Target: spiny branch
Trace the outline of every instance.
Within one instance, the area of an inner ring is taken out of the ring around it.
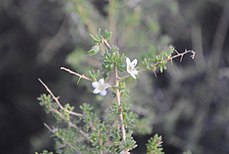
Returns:
[[[71,127],[77,129],[79,132],[86,140],[90,141],[90,139],[88,135],[88,134],[83,131],[76,125],[70,121],[67,121],[67,124]],[[62,119],[66,121],[65,116],[64,118],[63,112],[62,114],[59,110],[52,108],[51,107],[50,111],[56,114]],[[51,129],[47,124],[43,124],[52,132],[57,131],[56,129]]]
[[[64,67],[61,67],[60,69],[65,71],[69,73],[77,76],[77,78],[78,76],[80,80],[81,78],[89,81],[92,81],[92,79],[88,77],[83,74],[80,74],[73,71]]]
[[[121,101],[121,93],[119,89],[118,90],[119,82],[119,78],[117,69],[116,66],[114,71],[115,73],[115,78],[116,82],[115,80],[116,84],[115,82],[117,89],[116,87],[116,92],[115,92],[116,94],[117,102],[119,106],[121,109],[120,109],[121,111],[119,115],[120,124],[122,135],[122,139],[124,143],[126,140],[126,132],[124,123],[123,112]],[[127,154],[128,154],[128,150],[125,150],[124,153]]]
[[[173,64],[172,61],[173,63],[173,59],[180,57],[180,63],[183,59],[184,55],[188,54],[189,53],[193,54],[191,56],[192,59],[196,58],[195,57],[195,52],[192,50],[185,50],[184,52],[180,53],[176,50],[175,51],[176,55],[167,57],[166,59],[153,64],[154,65],[149,66],[152,68],[155,68],[156,67],[160,64],[166,61],[167,63],[167,61],[171,61],[171,64]],[[155,70],[154,72],[155,76],[156,76]]]
[[[71,115],[78,116],[76,117],[80,117],[84,116],[82,114],[71,111],[68,110],[64,108],[61,104],[58,99],[60,98],[58,97],[56,97],[44,82],[40,79],[38,79],[39,81],[45,88],[51,96],[56,103],[58,104],[59,108],[68,113]],[[73,122],[68,121],[69,126],[77,129],[79,132],[85,139],[90,140],[90,139],[86,133],[80,129],[79,128],[79,127],[72,123]],[[53,112],[57,113],[62,119],[65,119],[62,114],[62,112],[61,114],[58,110],[54,110],[53,108]]]
[[[183,59],[183,56],[188,53],[191,53],[192,54],[191,57],[193,60],[195,57],[195,52],[192,50],[185,50],[185,52],[181,53],[180,53],[176,50],[175,49],[176,55],[173,56],[168,58],[167,60],[173,60],[175,58],[180,57],[180,63]]]
[[[172,64],[172,60],[176,58],[180,57],[180,63],[183,59],[184,55],[185,55],[189,53],[193,54],[191,56],[192,59],[196,58],[195,57],[195,52],[192,50],[185,50],[184,52],[180,53],[176,50],[175,51],[176,55],[167,57],[167,59],[160,61],[155,63],[150,66],[151,68],[156,67],[160,64],[164,62],[164,61],[168,62],[166,61],[171,61]]]
[[[44,86],[47,91],[51,96],[55,102],[56,102],[60,109],[61,109],[70,114],[75,116],[80,117],[82,116],[82,114],[71,111],[68,110],[63,107],[59,101],[59,97],[56,97],[44,82],[40,79],[38,79],[40,83]]]
[[[179,53],[176,49],[175,51],[176,55],[167,57],[165,60],[162,60],[151,65],[150,67],[153,68],[157,67],[157,66],[165,61],[168,62],[166,61],[171,61],[171,64],[173,64],[172,61],[173,63],[173,59],[180,57],[180,62],[181,62],[185,54],[186,55],[187,53],[191,53],[192,54],[191,57],[193,60],[195,57],[195,52],[192,50],[186,50],[182,53]],[[118,79],[122,81],[131,76],[129,75],[125,75],[125,76],[118,78]],[[145,71],[146,71],[146,69],[143,69],[139,70],[139,73]],[[157,76],[155,72],[156,71],[153,71],[155,76]]]

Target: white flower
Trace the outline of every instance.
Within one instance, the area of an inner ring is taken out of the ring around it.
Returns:
[[[131,62],[129,58],[127,56],[126,61],[126,68],[128,73],[135,79],[136,79],[136,74],[137,76],[138,72],[135,67],[137,64],[137,59],[135,59]]]
[[[92,82],[92,87],[95,88],[93,92],[95,94],[100,94],[101,96],[105,96],[107,94],[107,90],[105,90],[111,86],[107,83],[105,83],[103,78],[101,79],[97,82],[96,80],[96,82]]]

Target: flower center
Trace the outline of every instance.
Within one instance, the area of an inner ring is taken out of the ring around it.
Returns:
[[[132,73],[135,69],[134,67],[130,65],[128,68]]]
[[[105,89],[105,85],[102,84],[98,86],[98,89],[101,91]]]

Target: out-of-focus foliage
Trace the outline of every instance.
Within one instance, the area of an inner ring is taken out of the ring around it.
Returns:
[[[174,153],[179,153],[181,149],[191,149],[192,153],[227,154],[229,145],[228,130],[229,109],[228,104],[228,66],[229,62],[227,22],[228,18],[228,0],[194,0],[190,1],[180,0],[175,1],[167,0],[158,0],[147,2],[143,0],[130,0],[129,4],[134,9],[140,4],[145,12],[157,12],[148,14],[149,19],[156,17],[160,24],[152,24],[152,29],[158,29],[165,34],[169,34],[173,39],[174,45],[179,52],[187,48],[196,50],[197,55],[193,65],[189,66],[189,60],[185,59],[181,65],[174,62],[173,66],[156,78],[151,74],[141,79],[138,88],[129,87],[135,91],[142,91],[147,97],[136,95],[131,96],[136,104],[140,99],[147,103],[132,106],[133,110],[146,116],[150,115],[150,120],[145,120],[149,126],[153,125],[155,131],[159,133],[163,132],[164,143],[167,149],[172,149]],[[43,147],[48,141],[47,137],[42,128],[43,115],[34,102],[41,90],[37,86],[37,77],[44,77],[48,83],[62,95],[62,99],[66,103],[66,98],[72,102],[85,102],[90,96],[84,94],[85,87],[78,89],[71,85],[65,74],[56,69],[63,65],[63,59],[75,44],[77,51],[68,60],[76,66],[82,64],[74,59],[90,58],[84,56],[91,44],[88,40],[87,26],[80,19],[80,14],[74,13],[73,5],[67,5],[67,14],[62,7],[65,3],[61,0],[50,1],[44,0],[0,0],[0,31],[1,35],[0,44],[0,65],[1,105],[1,128],[2,134],[1,138],[2,152],[9,153],[31,151]],[[107,1],[93,0],[89,5],[89,16],[93,16],[93,23],[99,22],[101,26],[105,22],[95,15],[99,12],[103,17],[107,15]],[[95,61],[89,60],[85,63],[92,63],[97,66]],[[144,29],[145,22],[141,22],[141,29]],[[141,38],[133,44],[140,44]],[[148,104],[154,109],[150,111]],[[156,6],[148,5],[153,2]],[[131,34],[137,32],[129,30]],[[17,129],[14,128],[17,121]],[[68,37],[71,32],[72,38]],[[101,105],[95,103],[96,107]],[[143,129],[142,124],[138,126]],[[37,142],[40,137],[42,141]],[[83,85],[84,81],[78,84]],[[152,130],[148,129],[147,134]]]
[[[164,79],[158,78],[154,83],[163,87],[158,90],[156,85],[153,94],[155,95],[156,103],[159,110],[163,124],[164,131],[168,133],[168,142],[179,147],[185,147],[185,149],[189,149],[194,153],[228,153],[229,140],[228,135],[228,111],[229,103],[227,95],[228,91],[229,80],[228,75],[228,35],[226,38],[226,31],[228,31],[229,13],[229,1],[191,1],[187,3],[180,3],[180,11],[184,13],[177,16],[170,15],[167,21],[174,19],[176,22],[169,23],[164,21],[164,26],[168,28],[167,30],[175,40],[175,44],[174,45],[183,43],[186,47],[188,43],[192,44],[192,49],[195,50],[197,55],[193,65],[185,64],[185,70],[180,65],[176,65],[169,68]],[[174,33],[178,23],[182,26]],[[190,42],[180,41],[185,39],[186,40],[190,39]],[[211,12],[215,10],[214,17]],[[223,135],[223,140],[219,138]],[[167,104],[165,106],[161,104]]]
[[[166,135],[167,143],[171,144],[180,148],[190,149],[195,153],[202,153],[203,151],[212,152],[204,147],[208,145],[206,138],[211,138],[214,133],[217,137],[223,132],[227,132],[225,126],[227,122],[228,108],[226,95],[228,79],[225,70],[227,73],[228,54],[223,51],[227,26],[228,2],[224,1],[210,1],[206,0],[201,2],[195,1],[190,2],[166,1],[137,1],[120,2],[110,1],[98,9],[96,7],[96,2],[89,6],[93,13],[88,13],[87,21],[85,15],[78,23],[80,32],[83,38],[87,38],[87,30],[95,35],[94,31],[100,27],[109,27],[113,33],[115,39],[111,40],[119,47],[121,52],[125,52],[134,57],[146,51],[156,52],[161,51],[170,41],[169,37],[162,35],[159,23],[159,18],[163,29],[176,39],[175,44],[178,44],[180,39],[190,39],[195,51],[197,51],[197,59],[192,67],[186,61],[185,68],[175,62],[165,75],[157,74],[163,78],[152,79],[153,75],[147,75],[142,78],[137,85],[133,85],[132,90],[134,94],[130,97],[133,103],[133,110],[143,116],[146,123],[150,126],[155,125],[159,125],[161,129]],[[67,57],[67,61],[71,66],[79,71],[83,72],[84,67],[88,67],[87,63],[94,64],[94,70],[98,67],[97,59],[93,59],[90,57],[86,57],[86,62],[83,67],[80,59],[77,59],[78,55],[74,52]],[[211,29],[216,29],[216,31],[212,31],[212,35],[203,29],[208,26],[206,21],[200,19],[209,12],[207,7],[212,8],[220,9],[224,10],[213,17],[221,19],[213,25]],[[225,151],[228,144],[228,136],[224,135],[226,142],[219,144],[215,144],[215,148],[220,145],[223,145],[222,151]],[[70,11],[71,14],[77,16],[80,20],[83,13],[79,11]],[[212,128],[207,126],[214,123],[223,128]],[[78,6],[83,5],[86,9],[86,1],[82,2],[78,1]],[[208,121],[207,119],[212,116],[216,119]],[[80,52],[76,51],[81,57],[85,52]],[[184,43],[182,50],[187,48]],[[222,52],[225,56],[222,61]],[[207,36],[206,41],[202,40]],[[205,96],[210,94],[210,98]],[[188,143],[183,146],[184,142]],[[136,39],[128,39],[130,38],[138,38]],[[74,59],[71,55],[75,55]],[[207,133],[203,136],[201,135]]]
[[[133,104],[133,110],[149,118],[149,126],[156,125],[166,134],[165,140],[171,145],[186,149],[190,149],[195,153],[200,153],[204,152],[213,153],[218,146],[222,144],[222,153],[225,152],[229,144],[226,132],[228,131],[227,125],[228,106],[227,102],[228,82],[227,72],[228,66],[228,53],[224,51],[227,49],[225,36],[228,28],[228,1],[211,1],[205,0],[203,1],[182,2],[174,1],[140,1],[138,4],[131,1],[125,5],[118,3],[105,4],[102,16],[103,20],[99,20],[99,22],[95,29],[99,27],[103,24],[108,25],[115,34],[114,42],[120,47],[120,51],[125,51],[134,56],[138,55],[145,51],[152,49],[158,51],[168,43],[170,39],[160,33],[161,27],[158,21],[160,21],[163,29],[175,39],[175,44],[182,44],[181,50],[191,46],[184,41],[180,41],[181,39],[186,40],[190,39],[192,45],[197,53],[197,58],[192,66],[185,64],[185,67],[180,65],[174,65],[163,75],[157,74],[163,78],[156,78],[152,80],[153,75],[143,77],[137,85],[133,85],[133,89],[134,93],[131,97]],[[217,139],[218,144],[208,143],[208,139],[212,141],[212,133]],[[215,9],[216,14],[211,18],[211,9]],[[225,143],[217,138],[223,134]],[[82,70],[76,65],[70,63],[76,70]],[[208,17],[209,22],[204,18]],[[112,5],[116,6],[112,10]],[[149,43],[152,47],[148,48]],[[212,125],[217,127],[208,127]],[[130,38],[138,38],[136,39],[128,39]],[[108,19],[108,24],[105,20]],[[210,29],[211,33],[207,30]],[[80,13],[76,12],[80,16]],[[127,9],[122,8],[127,7]]]

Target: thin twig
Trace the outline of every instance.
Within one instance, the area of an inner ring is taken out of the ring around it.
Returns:
[[[48,124],[44,123],[44,125],[50,132],[54,133],[59,130],[57,129],[59,128],[51,128]]]
[[[47,129],[53,133],[57,132],[58,130],[58,128],[52,128],[48,125],[45,123],[44,122],[44,126],[47,128],[49,128]],[[78,151],[75,147],[74,149],[74,146],[72,145],[62,138],[60,138],[62,141],[75,151],[77,152]]]
[[[176,55],[169,57],[166,59],[162,61],[155,63],[152,65],[151,64],[152,69],[153,67],[157,67],[157,65],[158,65],[165,61],[171,61],[172,64],[172,60],[176,58],[180,57],[180,62],[181,62],[185,54],[190,53],[192,54],[191,57],[193,60],[195,57],[195,52],[192,50],[184,50],[186,51],[181,53],[177,52],[177,50],[175,50],[176,54]]]
[[[45,88],[51,96],[56,103],[58,104],[59,108],[70,114],[78,117],[82,117],[83,116],[82,114],[71,111],[68,110],[64,108],[61,104],[58,99],[58,97],[56,97],[44,82],[40,79],[38,79],[39,81]],[[79,127],[72,123],[73,122],[68,121],[68,125],[72,127],[77,129],[82,136],[84,137],[88,140],[90,140],[90,139],[86,133],[80,129],[79,128]],[[63,115],[57,110],[53,109],[52,111],[59,115],[62,119],[65,119]]]
[[[69,126],[70,126],[77,129],[81,135],[87,139],[89,142],[90,140],[90,139],[88,135],[88,134],[83,131],[76,125],[71,122],[69,122]]]
[[[83,74],[80,74],[73,71],[64,67],[61,67],[60,69],[65,71],[71,74],[75,75],[79,77],[80,80],[81,78],[87,80],[92,81],[92,79],[88,77]]]
[[[78,152],[78,151],[73,145],[62,138],[60,139],[68,146],[76,152]]]
[[[86,140],[90,141],[90,139],[88,135],[88,134],[83,131],[76,125],[70,121],[67,121],[67,124],[71,127],[77,129],[79,132]],[[62,113],[56,109],[52,108],[50,110],[51,112],[56,114],[62,119],[66,121],[66,120]],[[48,125],[44,125],[52,132],[53,132],[53,128],[52,130]]]
[[[102,38],[102,42],[110,49],[112,49],[112,47],[108,42],[106,39]]]
[[[118,90],[119,82],[120,82],[119,79],[117,68],[115,67],[115,76],[116,88],[117,86],[116,90],[116,94],[117,102],[120,108],[120,112],[119,117],[121,130],[122,134],[122,139],[124,143],[126,140],[126,132],[124,124],[123,113],[123,111],[121,101],[121,93],[119,89]],[[128,150],[123,151],[127,154],[129,153]]]
[[[58,130],[58,128],[52,128],[48,125],[45,123],[44,122],[44,126],[47,128],[48,128],[49,131],[53,133],[57,132]],[[77,148],[76,150],[73,145],[72,145],[62,138],[60,138],[62,141],[75,151],[77,152]]]
[[[47,91],[51,96],[55,102],[56,102],[60,109],[61,109],[70,114],[75,116],[80,117],[82,116],[82,114],[71,111],[68,110],[63,107],[59,101],[59,97],[56,97],[44,82],[40,79],[38,79],[40,83],[44,86]]]
[[[180,53],[176,50],[175,51],[176,55],[169,57],[166,59],[162,61],[155,63],[150,66],[152,68],[157,67],[157,66],[165,61],[171,61],[171,64],[173,64],[172,61],[174,59],[180,57],[180,61],[182,61],[184,55],[188,53],[191,53],[192,54],[191,57],[193,60],[195,57],[195,51],[191,50],[185,50],[184,52]],[[122,81],[127,78],[131,76],[129,75],[129,74],[122,77],[118,77],[119,80]],[[145,71],[146,71],[146,69],[143,69],[139,70],[139,73]],[[157,76],[155,72],[154,71],[155,76]]]

